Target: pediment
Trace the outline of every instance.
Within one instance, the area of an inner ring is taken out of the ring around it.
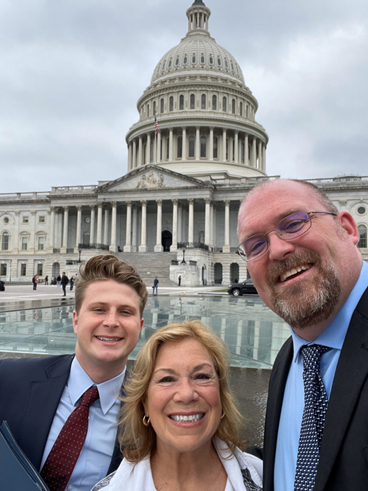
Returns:
[[[97,193],[106,192],[127,191],[137,189],[163,189],[199,187],[208,187],[202,180],[186,176],[182,174],[151,164],[134,170],[122,177],[98,187]]]

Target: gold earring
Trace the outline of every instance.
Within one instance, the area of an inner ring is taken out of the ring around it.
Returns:
[[[149,426],[150,422],[150,420],[149,416],[144,415],[142,420],[144,425],[147,426]]]
[[[221,418],[222,420],[225,416],[225,412],[223,411]]]

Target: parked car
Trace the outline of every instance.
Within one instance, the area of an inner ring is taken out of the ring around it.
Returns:
[[[248,278],[248,279],[241,283],[233,283],[229,285],[228,290],[228,294],[230,294],[234,296],[237,296],[245,294],[257,294],[257,291],[251,278]]]

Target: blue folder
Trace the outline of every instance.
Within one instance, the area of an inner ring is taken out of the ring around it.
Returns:
[[[32,464],[21,449],[14,438],[6,421],[3,421],[0,427],[0,491],[50,491]]]

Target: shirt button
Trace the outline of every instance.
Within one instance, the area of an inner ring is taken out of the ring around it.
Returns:
[[[72,484],[71,486],[70,484],[67,489],[70,490],[74,489],[73,488]]]

